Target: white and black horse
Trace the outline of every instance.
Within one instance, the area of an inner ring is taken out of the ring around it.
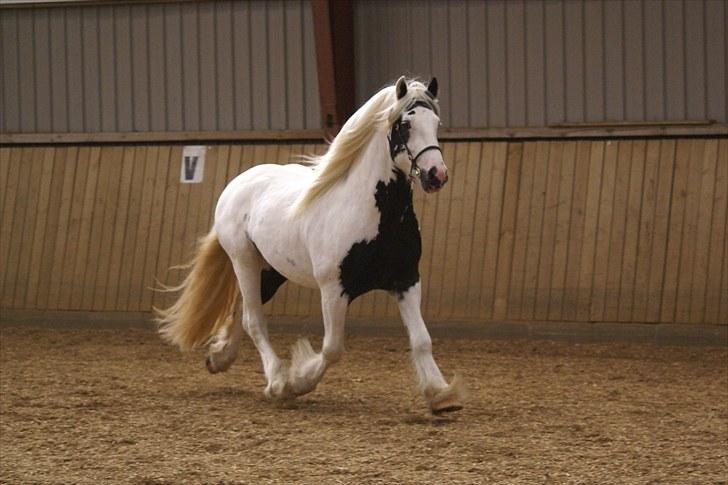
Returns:
[[[447,172],[436,136],[439,125],[436,78],[427,85],[401,77],[395,85],[380,90],[346,122],[326,153],[309,164],[257,165],[232,180],[219,197],[212,231],[203,238],[186,280],[173,290],[182,292],[172,307],[157,312],[161,335],[184,350],[207,344],[211,347],[206,365],[211,372],[225,371],[236,357],[244,328],[260,353],[267,382],[264,394],[271,398],[291,398],[314,390],[328,366],[338,361],[344,350],[344,325],[348,305],[357,297],[373,289],[384,289],[397,298],[399,309],[410,338],[412,357],[422,392],[435,414],[462,408],[462,392],[455,381],[448,385],[432,356],[432,342],[420,312],[421,290],[418,266],[421,253],[420,233],[412,202],[412,182],[418,179],[425,192],[437,192],[447,181]],[[316,353],[305,338],[294,345],[290,367],[284,364],[271,346],[262,307],[286,280],[307,287],[320,289],[325,332],[321,353]],[[232,315],[239,293],[243,300],[242,326],[233,321]]]

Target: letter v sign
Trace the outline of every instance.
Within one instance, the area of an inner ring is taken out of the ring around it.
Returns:
[[[204,146],[186,146],[183,151],[180,175],[180,183],[199,183],[203,181],[205,155],[206,147]]]

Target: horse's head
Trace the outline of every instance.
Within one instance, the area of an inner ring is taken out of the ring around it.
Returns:
[[[389,135],[390,154],[395,166],[412,177],[418,176],[425,192],[435,192],[442,188],[448,180],[447,170],[438,142],[437,133],[440,122],[436,98],[438,88],[437,79],[433,78],[426,87],[417,81],[409,85],[404,77],[400,77],[395,86],[397,101],[398,115],[392,124]]]

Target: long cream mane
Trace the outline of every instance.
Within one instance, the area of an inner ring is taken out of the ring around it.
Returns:
[[[303,211],[348,173],[350,169],[360,158],[362,152],[377,129],[383,126],[391,126],[406,107],[420,100],[438,109],[436,101],[426,94],[427,87],[419,81],[409,80],[406,95],[397,100],[394,85],[385,87],[373,96],[347,120],[325,154],[309,160],[315,166],[315,174],[313,182],[304,191],[294,205],[294,211],[298,213]]]

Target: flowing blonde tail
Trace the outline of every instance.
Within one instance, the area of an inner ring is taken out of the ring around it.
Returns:
[[[181,292],[176,302],[167,309],[155,309],[156,319],[160,333],[165,340],[180,347],[181,350],[189,350],[205,344],[215,334],[232,323],[232,314],[239,295],[236,277],[231,260],[220,244],[216,232],[212,231],[200,240],[198,249],[193,259],[187,267],[191,267],[190,272],[181,284],[175,287],[166,287],[161,291]]]

